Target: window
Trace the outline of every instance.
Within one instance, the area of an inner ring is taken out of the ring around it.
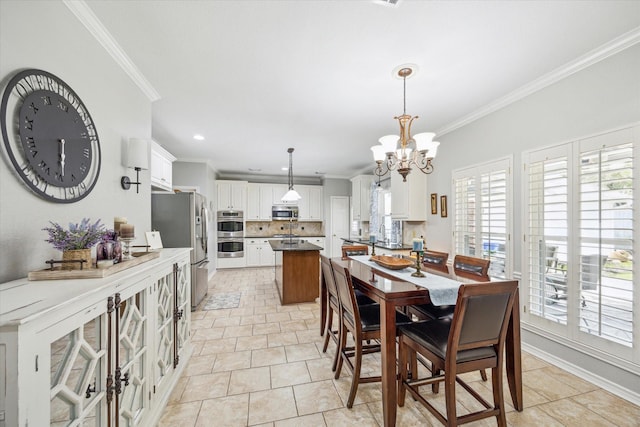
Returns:
[[[633,194],[635,190],[633,134],[631,128],[524,154],[526,217],[525,273],[523,277],[528,289],[528,314],[530,321],[573,339],[608,350],[616,346],[631,349],[634,341],[633,308],[634,303],[633,268],[635,237],[633,227]]]
[[[511,224],[511,158],[455,171],[453,175],[454,207],[454,226],[453,246],[456,254],[472,256],[491,260],[489,273],[492,277],[503,278],[511,276],[510,244]]]

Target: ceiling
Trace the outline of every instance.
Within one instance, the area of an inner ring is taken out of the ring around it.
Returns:
[[[153,104],[152,137],[181,160],[207,161],[221,174],[287,175],[288,147],[294,147],[293,170],[295,177],[350,177],[374,168],[370,148],[381,136],[399,132],[394,116],[403,113],[402,80],[392,77],[392,70],[401,64],[415,63],[419,73],[407,80],[407,113],[421,116],[413,125],[414,133],[452,129],[451,124],[627,32],[640,27],[640,1],[436,1],[402,0],[397,7],[384,6],[371,0],[349,1],[195,1],[87,0],[88,6],[160,97]],[[454,149],[455,140],[440,146],[440,152]],[[205,141],[193,140],[194,133],[204,135]]]

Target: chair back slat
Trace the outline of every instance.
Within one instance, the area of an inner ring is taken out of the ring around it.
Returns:
[[[338,302],[339,297],[332,268],[330,259],[324,255],[320,255],[321,260],[321,264],[322,278],[323,279],[329,295],[334,297]]]
[[[468,256],[456,255],[453,264],[455,274],[459,276],[481,281],[489,281],[488,271],[490,264],[490,260],[488,259],[477,258]]]
[[[362,255],[368,255],[369,247],[365,245],[342,245],[342,259],[345,260],[351,256]]]
[[[448,273],[449,272],[447,262],[449,254],[445,252],[441,252],[428,250],[424,252],[422,263],[424,267]]]
[[[517,289],[517,281],[461,285],[459,291],[449,336],[448,346],[452,349],[457,349],[454,354],[458,351],[491,346],[496,346],[496,355],[502,349],[497,346],[503,346],[506,332]]]
[[[348,269],[337,265],[331,262],[340,303],[343,311],[345,321],[352,321],[354,326],[360,325],[360,317],[354,290],[352,284],[351,277]]]

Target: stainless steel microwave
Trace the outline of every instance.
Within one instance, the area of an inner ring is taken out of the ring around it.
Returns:
[[[274,205],[272,208],[272,220],[277,220],[288,221],[290,220],[297,221],[298,217],[298,207],[289,205]]]

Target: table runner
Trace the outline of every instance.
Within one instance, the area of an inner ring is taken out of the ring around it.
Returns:
[[[356,261],[395,277],[422,287],[428,289],[431,302],[435,305],[455,305],[460,284],[459,282],[449,278],[433,274],[422,270],[426,277],[414,277],[410,275],[416,270],[413,266],[400,270],[393,270],[383,267],[376,263],[369,260],[371,255],[350,256],[350,258]]]

